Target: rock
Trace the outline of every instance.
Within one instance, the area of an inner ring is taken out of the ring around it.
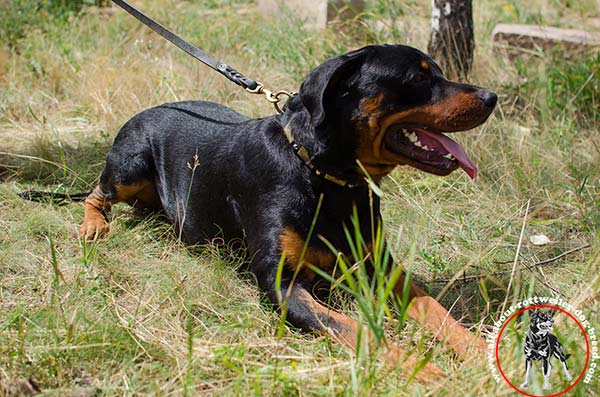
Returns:
[[[265,15],[271,17],[275,17],[281,14],[289,13],[305,21],[305,27],[309,29],[322,29],[326,27],[328,22],[337,18],[344,19],[352,19],[365,10],[366,0],[257,0],[260,11]]]
[[[534,235],[530,236],[530,241],[533,245],[540,246],[546,245],[552,242],[551,241],[546,235],[541,234],[539,235]]]
[[[496,48],[509,50],[510,53],[528,52],[533,49],[540,49],[544,50],[555,47],[560,47],[565,50],[573,52],[591,49],[595,47],[600,47],[600,33],[573,29],[563,29],[559,28],[535,25],[503,24],[497,24],[492,33],[492,40]]]

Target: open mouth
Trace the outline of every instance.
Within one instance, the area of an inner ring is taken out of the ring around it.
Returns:
[[[468,157],[464,150],[459,144],[443,134],[435,131],[430,130],[425,127],[419,127],[403,125],[398,124],[390,127],[386,132],[385,139],[386,148],[394,153],[402,156],[409,160],[409,164],[428,172],[439,175],[447,175],[459,167],[467,173],[472,180],[477,176],[477,167]]]

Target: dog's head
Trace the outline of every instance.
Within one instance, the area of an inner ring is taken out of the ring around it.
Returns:
[[[550,332],[553,326],[554,321],[549,313],[544,311],[538,310],[534,310],[530,312],[530,328],[531,332],[537,335],[545,335]]]
[[[408,165],[438,175],[446,175],[460,167],[472,178],[476,177],[477,168],[469,159],[462,147],[443,133],[469,130],[482,124],[492,112],[497,102],[496,94],[486,89],[447,80],[436,63],[427,55],[413,48],[399,45],[368,46],[367,47],[330,59],[312,71],[302,85],[299,92],[300,100],[310,115],[311,123],[317,132],[341,146],[352,146],[356,157],[372,175],[385,175],[397,165]]]

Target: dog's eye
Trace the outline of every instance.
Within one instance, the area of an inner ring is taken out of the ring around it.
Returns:
[[[421,71],[417,73],[413,79],[414,82],[419,83],[425,81],[427,78],[426,74],[422,71]]]

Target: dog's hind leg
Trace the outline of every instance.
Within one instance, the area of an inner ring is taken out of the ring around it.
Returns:
[[[528,358],[527,358],[525,362],[526,372],[524,381],[521,385],[520,387],[524,389],[528,387],[529,385],[530,372],[531,370],[532,364],[532,360]]]
[[[84,220],[80,228],[80,235],[82,239],[88,240],[92,240],[106,233],[109,228],[107,217],[112,206],[119,202],[125,202],[136,207],[147,208],[155,210],[160,208],[160,201],[153,184],[144,180],[130,184],[119,184],[115,185],[101,182],[84,201]]]
[[[84,219],[79,231],[80,237],[85,240],[92,240],[106,233],[109,227],[107,217],[109,211],[113,200],[107,199],[106,195],[102,190],[100,186],[97,186],[84,201]]]
[[[107,155],[106,162],[99,184],[85,200],[84,220],[80,230],[81,239],[91,240],[107,232],[108,228],[107,216],[113,204],[124,202],[138,207],[156,210],[162,208],[156,188],[154,184],[156,172],[154,165],[152,152],[147,135],[146,127],[134,118],[127,123],[119,132],[111,149]]]

